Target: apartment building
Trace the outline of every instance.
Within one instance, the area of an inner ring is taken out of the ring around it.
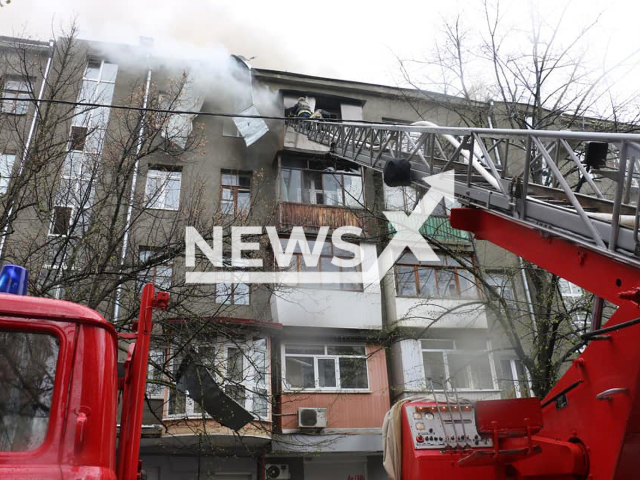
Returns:
[[[336,120],[408,123],[424,118],[442,125],[457,125],[456,98],[383,86],[252,68],[237,56],[198,66],[159,57],[148,45],[130,46],[84,42],[28,45],[17,39],[2,39],[4,55],[0,182],[4,205],[1,260],[29,266],[32,293],[88,303],[125,332],[134,318],[141,284],[149,280],[172,295],[171,309],[158,317],[152,350],[141,453],[149,480],[174,478],[253,479],[269,478],[383,480],[381,429],[384,414],[396,400],[445,390],[473,400],[528,395],[527,375],[499,331],[468,265],[486,271],[490,282],[513,304],[528,305],[526,279],[509,273],[518,267],[518,259],[450,227],[445,213],[453,205],[444,203],[423,227],[426,236],[438,241],[438,263],[420,262],[407,250],[381,283],[259,285],[239,283],[196,285],[185,282],[185,273],[208,263],[198,254],[195,266],[185,261],[185,227],[192,226],[210,242],[212,227],[223,226],[226,239],[232,226],[274,226],[284,247],[296,227],[304,227],[311,250],[320,242],[317,266],[306,266],[301,248],[291,251],[291,271],[362,273],[378,256],[392,232],[380,212],[394,210],[412,211],[420,192],[408,187],[386,188],[380,174],[331,156],[327,148],[310,141],[279,118],[301,96]],[[251,414],[254,420],[237,433],[208,416],[196,402],[175,388],[176,374],[185,357],[206,367],[225,395]],[[335,266],[332,257],[349,260],[354,254],[336,247],[324,235],[344,226],[361,228],[358,244],[364,260],[360,267]],[[34,60],[13,71],[11,52],[26,51]],[[206,112],[262,115],[268,119],[239,120]],[[265,249],[264,264],[273,263],[273,251]],[[263,233],[254,237],[266,246],[267,236]]]

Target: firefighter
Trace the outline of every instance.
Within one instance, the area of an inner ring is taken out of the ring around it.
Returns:
[[[286,114],[302,118],[309,118],[312,114],[311,109],[305,97],[300,97],[297,103],[292,107],[286,109]]]

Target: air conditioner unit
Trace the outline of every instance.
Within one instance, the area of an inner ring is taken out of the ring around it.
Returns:
[[[291,478],[289,470],[288,465],[284,464],[267,464],[265,467],[266,479],[271,480],[288,480]]]
[[[298,428],[326,428],[326,408],[298,408]]]

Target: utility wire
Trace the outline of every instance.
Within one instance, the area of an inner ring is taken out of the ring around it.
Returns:
[[[276,116],[258,115],[236,114],[217,112],[210,112],[183,110],[175,110],[147,107],[141,107],[121,105],[112,105],[96,103],[70,101],[54,99],[42,99],[38,100],[33,98],[16,99],[15,97],[0,97],[0,101],[22,102],[26,101],[34,103],[36,102],[52,104],[57,104],[73,106],[79,106],[91,108],[107,108],[120,110],[159,113],[179,114],[205,116],[235,118],[245,118],[288,121],[291,120],[297,121],[326,122],[333,122],[333,119],[312,119],[308,117],[294,117]],[[406,124],[398,124],[391,122],[380,122],[360,120],[335,119],[341,123],[352,123],[378,125],[402,125],[406,126]]]

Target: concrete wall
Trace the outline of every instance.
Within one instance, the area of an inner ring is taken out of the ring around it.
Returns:
[[[286,326],[323,327],[363,329],[382,329],[382,322],[380,285],[376,283],[364,285],[361,292],[353,291],[306,288],[281,287],[279,291],[271,297],[271,310],[273,320]],[[363,271],[367,269],[377,257],[376,245],[363,243],[361,245],[364,252]]]

